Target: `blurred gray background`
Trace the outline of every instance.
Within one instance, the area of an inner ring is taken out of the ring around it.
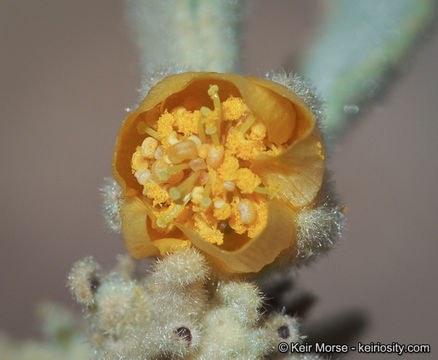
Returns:
[[[48,299],[73,305],[65,285],[66,275],[74,261],[91,254],[107,268],[114,263],[116,254],[124,251],[122,238],[106,231],[101,215],[100,187],[104,176],[109,175],[113,147],[118,129],[125,115],[124,108],[135,103],[140,82],[139,61],[125,21],[122,1],[96,0],[61,1],[57,0],[26,1],[2,0],[0,4],[1,49],[0,66],[0,105],[1,120],[0,143],[1,170],[0,183],[0,255],[0,328],[17,337],[37,336],[38,330],[33,317],[33,307],[38,300]],[[360,119],[334,151],[330,161],[337,187],[348,209],[348,231],[334,250],[310,266],[297,272],[300,286],[316,295],[318,300],[309,319],[313,321],[338,314],[344,310],[359,309],[367,313],[371,322],[360,340],[409,343],[429,343],[436,346],[437,302],[437,257],[438,165],[437,153],[438,137],[437,105],[438,101],[438,34],[436,28],[425,37],[388,92]],[[292,64],[311,38],[323,11],[322,0],[271,1],[251,1],[251,10],[245,17],[243,42],[244,68],[247,73],[261,77],[266,71]],[[392,356],[374,355],[373,358],[388,359]],[[360,359],[361,355],[350,355],[351,359]]]

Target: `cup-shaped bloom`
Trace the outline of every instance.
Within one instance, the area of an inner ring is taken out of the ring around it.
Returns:
[[[286,87],[272,81],[233,74],[225,74],[200,72],[179,74],[167,77],[152,88],[138,108],[127,116],[118,135],[113,160],[113,176],[122,189],[124,200],[120,211],[123,235],[129,252],[138,259],[153,255],[161,255],[194,245],[223,271],[237,273],[257,272],[281,255],[296,250],[296,215],[302,208],[311,206],[322,184],[325,154],[314,116],[304,101]]]

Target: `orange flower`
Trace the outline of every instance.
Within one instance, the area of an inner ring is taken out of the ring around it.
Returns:
[[[321,187],[324,170],[324,151],[314,116],[304,101],[286,87],[272,81],[238,75],[200,72],[179,74],[167,77],[152,88],[137,110],[129,114],[122,125],[117,140],[113,160],[113,176],[123,190],[124,201],[121,207],[122,232],[129,252],[136,258],[160,255],[190,246],[195,246],[206,254],[218,267],[227,272],[240,273],[256,272],[272,262],[282,253],[296,251],[296,215],[303,207],[311,205]]]

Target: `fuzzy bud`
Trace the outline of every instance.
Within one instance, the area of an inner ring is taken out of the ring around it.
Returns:
[[[92,257],[88,257],[75,263],[68,277],[68,285],[73,295],[78,302],[88,307],[94,304],[95,294],[101,283],[101,270],[99,265],[94,261]]]

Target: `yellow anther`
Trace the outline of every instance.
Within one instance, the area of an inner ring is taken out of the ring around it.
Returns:
[[[158,142],[155,138],[151,137],[146,137],[142,143],[141,147],[141,151],[143,156],[149,159],[152,159],[158,146]]]
[[[170,160],[168,156],[169,155],[164,155],[162,158],[163,161],[170,165],[174,164],[170,161]]]
[[[226,181],[231,181],[235,179],[237,175],[237,171],[239,168],[239,162],[237,158],[228,154],[225,154],[225,157],[221,165],[218,170],[219,173],[222,178]],[[234,190],[234,188],[231,190],[230,191]]]
[[[154,158],[157,159],[157,160],[162,158],[164,154],[164,150],[163,146],[159,145],[161,146],[158,146],[154,154]]]
[[[166,173],[169,168],[169,165],[163,160],[161,159],[157,159],[153,164],[151,168],[152,172],[156,179],[162,182],[166,180],[162,178],[165,176],[160,173]]]
[[[251,160],[259,153],[257,152],[265,151],[266,148],[263,141],[257,141],[249,140],[245,138],[245,134],[240,131],[240,129],[235,129],[231,128],[228,133],[225,146],[228,151],[232,154],[243,160]]]
[[[231,206],[227,203],[223,202],[223,203],[224,204],[220,203],[221,207],[217,207],[217,202],[219,201],[215,201],[214,204],[215,209],[214,207],[213,213],[214,217],[218,220],[224,220],[230,217],[231,213]]]
[[[192,135],[188,137],[187,140],[193,141],[196,145],[197,149],[199,149],[199,147],[200,147],[202,143],[199,137],[194,135]]]
[[[189,163],[190,168],[194,171],[203,170],[207,168],[207,166],[204,159],[200,158],[198,158],[191,160]]]
[[[195,186],[192,191],[191,196],[191,198],[192,202],[196,204],[200,204],[202,198],[204,189],[202,186]]]
[[[235,186],[234,182],[230,181],[225,181],[224,183],[224,187],[227,191],[231,191],[230,192],[235,190]]]
[[[248,110],[247,106],[246,106],[241,98],[231,96],[226,100],[222,103],[222,109],[223,119],[226,121],[235,121],[241,119],[245,114]]]
[[[184,161],[189,160],[195,159],[198,155],[198,151],[196,145],[193,141],[189,140],[185,140],[177,143],[169,147],[167,151],[168,156],[170,160],[173,164],[178,164]]]
[[[131,161],[131,165],[133,173],[134,173],[138,170],[143,169],[147,169],[149,166],[147,158],[145,158],[142,154],[141,147],[137,147],[136,151],[133,155]]]
[[[160,205],[164,203],[169,199],[169,195],[166,190],[162,188],[157,184],[152,183],[149,183],[145,184],[144,192],[147,197],[153,200],[153,206]]]
[[[199,157],[205,159],[206,159],[209,153],[211,145],[209,144],[203,144],[199,147],[198,151]]]
[[[148,182],[151,175],[151,171],[147,169],[139,169],[134,174],[137,179],[137,181],[140,183],[138,184],[144,185]]]
[[[179,140],[175,131],[172,131],[167,138],[167,143],[170,145],[174,145],[178,143],[179,141]]]
[[[247,168],[240,168],[237,172],[237,176],[236,183],[240,190],[243,194],[249,194],[253,192],[260,185],[261,181],[261,179],[249,169]]]
[[[201,173],[199,179],[199,184],[202,186],[206,185],[208,181],[209,177],[209,172],[207,171],[201,171]]]
[[[216,168],[220,166],[223,160],[224,156],[224,147],[222,146],[211,146],[206,161],[209,166],[216,169]]]
[[[244,199],[239,202],[238,206],[237,206],[240,213],[240,221],[244,224],[250,224],[254,222],[256,218],[256,212],[255,208],[253,204],[250,200],[246,199]]]
[[[194,218],[195,228],[201,237],[205,240],[213,244],[219,245],[223,244],[223,234],[218,228],[217,230],[216,224],[210,224],[207,218],[206,219],[204,214],[198,213]]]
[[[198,110],[193,111],[188,111],[182,107],[173,110],[172,113],[175,119],[175,122],[178,132],[183,134],[187,136],[198,133],[197,126],[200,115],[200,111]]]
[[[250,139],[252,140],[259,141],[263,141],[266,137],[267,133],[267,129],[265,125],[262,122],[258,121],[260,122],[256,122],[251,128],[251,132],[249,136]]]
[[[225,201],[221,199],[219,200],[214,201],[214,206],[217,210],[218,209],[224,206],[225,205]]]

